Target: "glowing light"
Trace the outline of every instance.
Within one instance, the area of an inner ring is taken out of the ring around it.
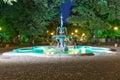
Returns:
[[[74,35],[74,33],[71,33],[71,35]]]
[[[81,53],[86,53],[86,49],[84,47],[81,49]]]
[[[118,30],[118,27],[114,27],[114,30]]]
[[[0,28],[0,32],[2,30],[1,26]]]
[[[55,51],[52,49],[48,49],[50,50],[44,50],[44,53],[47,54],[54,54]]]
[[[69,52],[69,54],[78,54],[79,50],[77,50],[71,49]]]
[[[17,36],[20,38],[20,35]]]
[[[51,35],[54,35],[54,33],[51,33]]]
[[[75,33],[78,33],[78,30],[76,28]]]
[[[85,33],[83,33],[82,36],[85,36]]]
[[[46,32],[48,33],[50,31],[47,30]]]

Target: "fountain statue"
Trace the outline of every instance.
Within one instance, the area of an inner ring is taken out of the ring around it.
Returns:
[[[67,28],[63,26],[63,17],[61,13],[60,20],[60,27],[57,27],[56,31],[56,35],[52,37],[55,38],[57,41],[57,49],[60,50],[64,50],[62,51],[66,50],[67,46],[66,47],[66,42],[65,38],[70,38],[70,36],[67,36]]]

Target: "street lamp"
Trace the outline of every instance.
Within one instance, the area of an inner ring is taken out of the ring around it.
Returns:
[[[0,34],[0,48],[2,45],[2,36]],[[2,27],[0,27],[0,32],[2,29]]]
[[[0,27],[0,32],[2,29],[2,27]]]
[[[46,38],[45,38],[48,42],[49,40],[49,35],[48,37],[49,30],[47,30],[46,33]]]
[[[114,46],[117,47],[118,45],[118,43],[116,39],[115,42]],[[114,26],[114,31],[117,31],[118,29],[117,25],[115,28]],[[117,40],[117,36],[115,36],[116,38]]]

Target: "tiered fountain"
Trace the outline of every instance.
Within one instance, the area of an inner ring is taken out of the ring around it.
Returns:
[[[109,48],[96,47],[88,46],[75,46],[77,47],[71,46],[67,46],[66,43],[65,38],[70,38],[70,36],[65,35],[67,34],[67,30],[66,27],[63,27],[63,17],[61,13],[60,21],[61,19],[60,23],[60,27],[57,27],[56,31],[56,35],[53,36],[53,39],[54,37],[57,41],[57,46],[36,46],[23,48],[19,48],[9,52],[4,53],[3,55],[18,55],[16,56],[21,55],[26,55],[41,56],[47,56],[52,54],[53,56],[57,54],[59,54],[59,56],[62,55],[67,55],[78,54],[76,55],[81,54],[92,54],[90,53],[95,54],[99,54],[112,53]]]
[[[60,27],[57,27],[56,31],[56,35],[52,37],[55,38],[57,41],[57,45],[56,50],[65,51],[69,50],[68,49],[66,43],[65,38],[69,38],[71,37],[66,35],[67,33],[67,28],[63,26],[63,17],[61,13],[60,22]]]
[[[35,46],[31,47],[21,48],[16,49],[9,52],[4,53],[3,55],[28,55],[41,56],[52,55],[50,54],[54,55],[52,54],[56,55],[57,54],[62,55],[66,54],[67,55],[74,54],[78,54],[76,55],[81,54],[92,54],[90,53],[95,54],[99,54],[112,53],[109,48],[96,47],[88,46],[79,46],[73,47],[75,46],[70,46],[66,45],[66,41],[65,38],[70,38],[70,36],[67,36],[67,31],[66,27],[63,26],[63,17],[61,13],[60,20],[60,27],[57,27],[56,31],[56,35],[53,36],[53,39],[54,37],[57,41],[57,46]]]

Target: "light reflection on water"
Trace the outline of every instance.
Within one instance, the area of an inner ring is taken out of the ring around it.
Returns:
[[[36,47],[28,48],[30,47],[26,48],[19,48],[12,51],[14,54],[22,53],[25,54],[29,53],[40,54],[78,54],[89,53],[87,54],[92,53],[107,53],[109,50],[109,48],[94,47],[88,46],[78,46],[74,48],[75,47],[69,47],[68,45],[68,50],[65,51],[59,50],[58,51],[56,47],[52,47],[48,46],[50,47],[46,46],[34,46]]]

